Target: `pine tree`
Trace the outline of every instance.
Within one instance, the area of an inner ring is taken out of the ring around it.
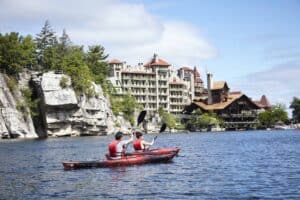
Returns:
[[[61,59],[61,60],[70,53],[72,45],[72,43],[65,29],[63,29],[63,32],[61,37],[59,37],[59,44],[57,46],[58,54]]]
[[[63,47],[67,47],[71,45],[72,45],[72,43],[68,35],[69,34],[67,34],[65,29],[63,29],[63,31],[62,35],[59,39],[60,43]]]
[[[38,65],[43,68],[46,68],[44,61],[44,54],[47,48],[51,48],[55,46],[57,44],[57,40],[55,34],[55,33],[52,29],[48,20],[47,19],[40,33],[36,35],[35,42],[36,42],[37,50],[37,55]]]
[[[108,56],[109,55],[104,53],[105,48],[100,45],[97,45],[93,46],[89,46],[89,50],[86,55],[86,62],[92,73],[93,73],[96,83],[103,84],[108,74],[108,66],[106,61],[105,63],[105,60]]]

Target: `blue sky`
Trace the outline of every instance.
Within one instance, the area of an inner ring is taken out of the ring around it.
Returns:
[[[111,58],[117,58],[133,65],[139,62],[145,62],[156,52],[162,58],[173,64],[174,68],[185,66],[197,66],[205,82],[205,71],[208,70],[214,74],[214,80],[226,80],[231,90],[240,90],[254,99],[258,99],[262,94],[266,94],[271,103],[284,103],[287,107],[293,96],[300,96],[300,85],[298,81],[300,74],[300,1],[292,0],[260,0],[244,1],[232,0],[220,1],[188,0],[184,1],[168,0],[159,1],[155,0],[89,0],[80,2],[52,0],[39,1],[35,0],[22,1],[18,0],[0,0],[0,33],[18,31],[24,34],[34,35],[39,32],[45,20],[48,19],[58,35],[65,27],[73,42],[77,44],[101,44],[105,47]]]

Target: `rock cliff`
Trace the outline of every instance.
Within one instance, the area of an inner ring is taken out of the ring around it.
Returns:
[[[28,81],[26,85],[26,80],[18,86],[17,82],[9,88],[7,82],[13,81],[5,75],[0,72],[0,138],[34,138],[38,137],[35,131],[31,117],[28,108],[25,106],[20,109],[21,105],[25,105],[24,100],[21,94],[20,89],[21,87],[25,88],[28,87]]]
[[[31,72],[27,71],[19,75],[19,80],[13,84],[13,90],[10,82],[11,80],[8,76],[0,73],[0,138],[25,138],[75,136],[101,135],[112,134],[118,130],[127,131],[131,129],[131,124],[121,116],[115,117],[112,112],[110,102],[104,95],[100,85],[92,84],[96,94],[94,97],[88,97],[85,95],[77,95],[71,85],[72,85],[70,77],[61,73],[49,72],[45,73]],[[22,93],[24,88],[29,89],[32,93],[30,98],[32,102],[37,100],[38,104],[36,114],[32,119],[31,112],[27,104],[23,97]]]
[[[71,81],[69,77],[65,75],[52,72],[48,72],[43,74],[36,74],[33,79],[34,86],[37,93],[41,100],[40,104],[43,124],[45,128],[45,132],[46,136],[74,136],[97,135],[103,135],[107,133],[106,129],[108,128],[109,121],[112,121],[113,116],[109,104],[108,100],[104,97],[102,89],[99,85],[93,84],[94,89],[97,96],[88,98],[86,95],[81,95],[77,96],[71,85]],[[62,80],[65,79],[65,84],[62,88]]]

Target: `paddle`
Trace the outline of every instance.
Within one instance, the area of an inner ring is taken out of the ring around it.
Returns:
[[[137,128],[141,122],[143,122],[147,112],[144,110],[142,111],[141,111],[138,117],[137,122]]]
[[[164,132],[167,126],[167,124],[165,123],[163,123],[160,129],[159,133],[160,133]],[[157,139],[158,135],[154,137],[154,141]]]

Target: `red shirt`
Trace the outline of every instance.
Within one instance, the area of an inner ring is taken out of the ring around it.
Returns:
[[[140,150],[144,150],[142,148],[142,143],[141,145],[142,138],[135,140],[133,144],[133,146],[136,151]]]
[[[117,153],[117,144],[121,141],[119,140],[116,140],[112,141],[109,145],[109,153],[110,157],[117,157],[118,156]]]

